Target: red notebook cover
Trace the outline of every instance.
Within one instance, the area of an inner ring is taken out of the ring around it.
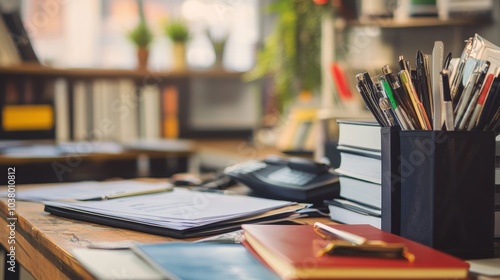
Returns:
[[[389,243],[405,243],[410,253],[415,255],[414,263],[403,259],[392,259],[346,256],[336,256],[328,255],[317,257],[318,250],[324,247],[328,242],[315,233],[312,225],[262,225],[246,224],[242,226],[244,233],[246,246],[251,248],[254,253],[284,279],[322,279],[355,278],[370,279],[374,278],[383,279],[420,278],[446,279],[467,278],[469,265],[465,261],[423,245],[403,238],[368,225],[331,225],[332,227],[364,237],[370,240],[379,240]]]

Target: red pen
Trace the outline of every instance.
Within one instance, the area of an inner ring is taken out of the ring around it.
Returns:
[[[467,129],[469,131],[473,129],[476,125],[477,120],[483,107],[484,102],[490,90],[494,76],[493,74],[489,74],[487,78],[480,94],[475,108],[472,116],[468,124]]]

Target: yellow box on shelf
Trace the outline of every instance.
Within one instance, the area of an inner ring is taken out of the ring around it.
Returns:
[[[47,104],[39,105],[29,104],[31,105],[7,105],[3,107],[2,114],[2,127],[4,131],[38,130],[48,130],[53,128],[54,124],[54,114],[52,106]]]

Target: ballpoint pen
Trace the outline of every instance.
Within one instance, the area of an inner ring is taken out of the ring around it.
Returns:
[[[356,75],[357,84],[356,87],[362,98],[367,108],[370,110],[377,121],[381,126],[387,126],[381,111],[378,105],[378,98],[374,101],[373,87],[369,89],[367,81],[365,80],[366,76],[363,72]]]
[[[454,129],[453,114],[453,110],[450,91],[449,79],[448,74],[448,70],[444,68],[441,72],[443,89],[444,109],[445,110],[444,123],[447,130],[448,131],[453,131]],[[439,129],[436,126],[435,129]]]
[[[396,115],[396,119],[400,126],[403,130],[410,130],[414,129],[413,125],[404,111],[401,106],[399,106],[395,99],[394,95],[390,86],[389,85],[388,81],[386,80],[384,76],[379,76],[379,80],[386,95],[389,100],[395,115]]]
[[[411,104],[410,99],[406,94],[400,83],[392,73],[392,72],[388,64],[382,67],[382,71],[386,80],[391,88],[395,100],[402,114],[406,115],[406,118],[413,128],[409,129],[413,129],[418,126],[417,118],[413,111],[413,108]]]
[[[111,199],[123,198],[140,195],[152,194],[156,193],[172,191],[174,189],[170,187],[166,187],[168,188],[149,189],[136,191],[124,191],[112,193],[107,194],[100,197],[82,200],[83,201],[106,200]]]
[[[489,68],[490,62],[482,60],[477,62],[476,66],[474,67],[474,71],[470,78],[459,103],[457,110],[455,114],[455,129],[464,129],[470,115],[472,111],[471,106],[475,107],[475,103],[479,94],[486,74]]]
[[[376,120],[379,125],[384,126],[384,124],[382,120],[380,118],[377,112],[371,107],[373,107],[370,99],[364,87],[364,85],[362,82],[358,82],[358,83],[356,86],[357,91],[358,91],[362,98],[366,107],[372,114]]]
[[[480,130],[484,129],[488,122],[492,120],[494,114],[500,100],[500,77],[497,75],[492,84],[490,91],[485,100],[482,111],[481,111],[477,126],[476,128]]]
[[[458,128],[459,118],[463,113],[467,104],[466,104],[471,95],[475,85],[480,73],[478,69],[479,60],[470,58],[465,64],[463,68],[462,78],[463,92],[459,98],[458,102],[455,103],[456,99],[452,96],[454,108],[455,122],[455,127]]]
[[[395,126],[395,121],[391,113],[391,106],[388,100],[388,98],[384,97],[383,97],[379,99],[379,105],[389,126]]]
[[[327,234],[323,236],[331,235],[357,245],[361,245],[367,242],[367,239],[363,237],[344,231],[336,229],[332,227],[326,225],[319,222],[315,222],[313,226],[315,230],[320,231],[325,234]]]
[[[465,129],[465,127],[470,120],[470,118],[477,104],[477,101],[482,91],[481,88],[485,89],[486,83],[484,82],[487,70],[488,69],[485,69],[483,74],[482,72],[477,82],[475,90],[470,100],[465,112],[459,125],[460,130],[461,129]],[[493,74],[491,74],[487,77],[489,77],[493,78]],[[488,87],[491,86],[491,81]]]
[[[421,51],[417,51],[416,60],[416,72],[417,78],[416,76],[418,90],[417,93],[424,108],[428,117],[431,118],[433,113],[432,108],[431,99],[429,95],[432,93],[430,86],[429,80],[427,74],[427,70],[424,55]]]
[[[477,100],[477,104],[475,105],[474,110],[467,126],[467,130],[469,131],[476,127],[479,115],[483,107],[484,102],[488,93],[490,90],[494,76],[494,74],[489,74],[485,82]],[[471,103],[471,107],[469,108],[472,108],[473,103]]]
[[[453,53],[449,52],[444,60],[443,65],[443,69],[447,69],[447,71],[450,64],[452,58],[452,54]]]
[[[400,54],[398,61],[398,66],[400,71],[405,70],[409,72],[407,73],[410,73],[410,69],[409,68],[408,63],[402,54],[401,56]]]
[[[429,130],[432,128],[424,108],[418,97],[416,93],[413,85],[411,82],[408,71],[403,70],[399,72],[399,76],[401,80],[402,84],[404,88],[408,93],[410,97],[413,108],[417,116],[419,124],[419,128],[425,130]]]

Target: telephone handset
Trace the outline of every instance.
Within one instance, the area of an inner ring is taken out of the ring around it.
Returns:
[[[326,199],[330,199],[338,195],[339,191],[339,184],[338,176],[331,172],[329,165],[301,158],[287,158],[275,156],[270,156],[261,161],[255,160],[250,160],[227,167],[224,171],[225,174],[237,181],[248,186],[258,195],[270,198],[290,200],[300,202],[319,202]]]

